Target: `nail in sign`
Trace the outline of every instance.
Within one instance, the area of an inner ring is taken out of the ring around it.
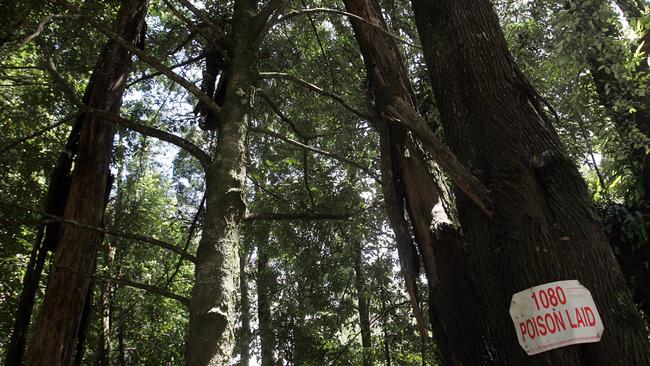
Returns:
[[[604,327],[591,294],[578,280],[569,280],[549,283],[527,289],[514,295],[511,302],[510,312],[516,331],[519,342],[526,352],[531,355],[574,344],[596,342],[600,341]]]

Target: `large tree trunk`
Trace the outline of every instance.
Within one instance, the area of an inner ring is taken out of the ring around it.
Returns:
[[[403,126],[384,119],[395,100],[400,99],[407,101],[415,113],[415,100],[405,64],[393,38],[378,29],[387,30],[378,2],[374,0],[351,0],[345,2],[348,11],[364,18],[375,26],[352,20],[354,30],[366,67],[380,138],[383,178],[383,190],[389,214],[389,219],[396,234],[403,273],[407,276],[407,290],[409,286],[408,276],[414,281],[418,274],[419,261],[418,254],[410,242],[410,237],[414,236],[425,271],[429,287],[429,319],[443,359],[448,363],[460,359],[454,352],[464,352],[461,346],[451,347],[449,343],[456,343],[467,338],[464,330],[471,328],[477,309],[472,309],[472,302],[465,297],[473,293],[468,277],[467,265],[463,259],[463,242],[459,230],[451,225],[442,208],[433,208],[441,204],[439,183],[431,173],[425,156]],[[405,218],[407,212],[412,228],[412,235]],[[458,312],[462,308],[467,311]]]
[[[363,266],[363,250],[361,242],[358,242],[355,246],[354,264],[355,278],[355,282],[357,293],[357,302],[361,332],[363,354],[362,363],[363,366],[373,366],[372,353],[372,339],[369,309],[369,300],[367,296],[365,276]]]
[[[650,353],[644,325],[634,305],[587,193],[586,187],[573,162],[566,155],[556,134],[546,121],[533,89],[517,68],[508,50],[494,10],[488,0],[413,0],[417,25],[447,139],[463,163],[477,173],[484,184],[490,188],[494,217],[488,217],[464,195],[457,196],[459,215],[467,245],[468,268],[481,312],[468,333],[477,336],[460,341],[466,352],[455,352],[464,364],[510,364],[641,365],[650,362]],[[527,288],[549,282],[576,278],[591,291],[604,323],[606,333],[600,342],[561,348],[530,357],[520,348],[508,311],[512,295]]]
[[[257,49],[266,18],[260,18],[254,0],[237,0],[234,5],[234,12],[232,21],[231,44],[228,50],[229,63],[224,102],[216,119],[219,130],[215,158],[206,171],[206,207],[202,237],[199,245],[195,270],[195,281],[191,296],[188,341],[185,358],[186,364],[200,366],[207,365],[222,366],[230,364],[235,342],[234,335],[234,310],[238,271],[238,249],[240,241],[240,232],[246,208],[245,196],[246,164],[246,137],[252,94],[257,81]]]
[[[31,344],[28,365],[69,365],[72,361],[73,354],[94,266],[100,235],[97,231],[85,229],[77,225],[63,224],[60,231],[52,272],[49,279],[43,306]],[[96,227],[101,226],[104,210],[104,203],[115,127],[91,114],[84,114],[81,118],[81,131],[77,158],[64,214],[65,219]],[[89,84],[88,105],[94,108],[115,113],[119,112],[131,59],[130,53],[110,40],[105,47]],[[140,33],[147,7],[147,0],[127,0],[120,9],[113,28],[129,41],[135,43]]]

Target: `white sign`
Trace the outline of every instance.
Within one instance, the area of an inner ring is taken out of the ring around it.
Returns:
[[[578,280],[569,280],[549,283],[527,289],[512,296],[510,312],[520,344],[530,356],[553,349],[575,344],[595,342],[600,341],[604,327],[590,292]]]

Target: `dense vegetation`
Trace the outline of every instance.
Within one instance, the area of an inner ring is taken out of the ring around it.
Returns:
[[[421,187],[408,158],[420,162],[443,217],[431,225],[446,227],[436,239],[467,241],[470,248],[482,231],[477,228],[493,209],[498,222],[507,211],[500,202],[502,185],[485,183],[492,206],[483,202],[482,183],[496,178],[487,171],[499,155],[475,156],[492,150],[453,128],[459,106],[444,105],[446,96],[463,91],[476,97],[463,108],[490,103],[495,94],[462,83],[438,51],[455,39],[443,33],[454,21],[431,20],[432,29],[444,30],[422,37],[427,6],[452,13],[448,0],[419,0],[411,2],[380,1],[384,22],[370,20],[373,0],[229,1],[142,0],[106,1],[5,1],[0,6],[0,247],[0,353],[10,366],[21,362],[8,356],[21,310],[32,314],[24,359],[36,366],[39,339],[48,338],[46,292],[49,274],[58,274],[62,288],[71,283],[57,256],[68,249],[56,239],[85,232],[92,245],[82,248],[88,273],[76,279],[88,289],[60,293],[60,297],[81,299],[67,360],[79,364],[159,365],[248,364],[277,365],[433,365],[450,362],[432,314],[444,315],[438,295],[465,280],[449,281],[451,271],[428,260],[414,195]],[[650,4],[644,0],[497,0],[471,0],[496,12],[509,50],[521,73],[522,93],[563,145],[568,170],[578,167],[611,247],[641,314],[650,312],[648,221],[650,211],[650,84],[649,80]],[[85,140],[93,123],[110,126],[105,133],[106,167],[83,162]],[[58,179],[74,181],[85,168],[104,179],[92,179],[76,196],[94,211],[95,223],[72,211],[75,182],[64,191],[55,189]],[[393,122],[408,114],[390,103],[401,96],[419,117],[426,131]],[[34,309],[27,308],[20,295],[40,261],[43,270],[36,276]],[[467,168],[457,169],[435,154],[434,139],[447,145]],[[475,270],[466,281],[483,276],[472,256],[467,267]],[[203,314],[201,308],[209,303],[224,319]],[[395,68],[386,82],[381,58]],[[636,360],[650,358],[647,344]],[[387,172],[387,158],[401,168]],[[217,342],[199,340],[207,331]],[[465,171],[477,182],[465,185]]]

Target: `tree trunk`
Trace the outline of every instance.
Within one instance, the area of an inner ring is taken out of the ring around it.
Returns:
[[[387,366],[391,366],[391,354],[389,334],[386,318],[388,316],[386,308],[385,303],[386,296],[384,288],[382,286],[381,293],[381,309],[382,319],[383,341],[383,346],[384,358]]]
[[[248,279],[246,268],[248,253],[247,248],[242,248],[239,256],[240,266],[240,294],[241,298],[240,302],[241,322],[241,328],[239,336],[240,350],[240,366],[248,366],[250,362],[250,348],[252,335],[250,321],[250,303]]]
[[[90,323],[92,315],[95,281],[93,279],[88,286],[85,303],[81,317],[77,339],[75,352],[73,362],[73,366],[81,366],[85,353],[85,349],[89,323]],[[96,268],[95,265],[90,273],[94,273]]]
[[[358,309],[361,333],[363,353],[362,364],[364,366],[373,366],[372,353],[372,339],[370,318],[369,311],[369,300],[367,296],[365,276],[363,266],[363,256],[362,245],[360,242],[356,244],[354,260],[355,281],[357,292]]]
[[[396,99],[406,100],[415,113],[415,100],[405,64],[393,38],[378,29],[387,29],[377,0],[351,0],[345,2],[348,11],[370,21],[374,26],[352,20],[354,31],[365,63],[369,81],[369,87],[378,121],[383,174],[382,187],[389,214],[389,219],[397,238],[403,273],[410,273],[413,283],[417,277],[419,264],[418,254],[410,242],[410,236],[414,237],[424,266],[429,288],[429,319],[443,360],[449,364],[461,359],[455,352],[465,353],[463,346],[456,343],[463,343],[468,337],[465,330],[471,328],[478,310],[472,306],[471,296],[474,292],[468,279],[467,265],[464,260],[463,241],[458,229],[451,225],[443,209],[438,208],[442,203],[440,197],[441,188],[430,172],[427,160],[413,139],[408,136],[405,128],[383,118]],[[411,234],[404,217],[406,212],[409,216],[413,234]],[[414,258],[409,265],[409,257]],[[400,240],[407,244],[399,244]]]
[[[463,364],[514,364],[637,365],[650,363],[649,347],[643,323],[631,300],[629,293],[578,171],[571,159],[567,157],[556,134],[547,123],[533,89],[512,60],[493,8],[488,0],[413,0],[417,26],[447,139],[463,163],[477,173],[482,181],[491,191],[494,216],[489,218],[463,194],[457,196],[459,215],[467,245],[466,251],[469,271],[476,294],[475,300],[482,310],[468,333],[478,336],[459,341],[466,351],[455,353]],[[530,357],[520,348],[508,310],[512,294],[550,281],[577,279],[591,291],[604,323],[606,334],[600,342],[561,348]]]
[[[110,280],[104,280],[101,292],[101,320],[97,354],[95,364],[98,366],[109,366],[110,354],[110,339],[111,317],[112,284]],[[106,262],[106,267],[109,272],[114,259],[116,246],[110,243],[107,245]],[[116,216],[120,212],[116,210]]]
[[[275,288],[275,280],[268,264],[269,259],[266,247],[267,243],[260,241],[266,238],[259,238],[258,247],[257,272],[258,282],[257,281],[258,303],[258,313],[259,329],[261,356],[261,366],[275,366],[274,349],[275,351],[275,340],[272,322],[271,298],[270,289]]]
[[[52,273],[49,279],[44,302],[31,343],[28,365],[69,365],[72,361],[76,338],[79,330],[100,237],[98,232],[63,223],[60,232]],[[64,215],[66,219],[93,226],[101,226],[102,222],[113,139],[115,127],[89,114],[84,114],[81,118],[81,130],[79,149]],[[88,106],[114,113],[119,112],[131,59],[130,53],[109,40],[89,83]],[[125,2],[118,13],[114,27],[125,39],[135,43],[143,23],[147,4],[147,0],[131,0]]]
[[[30,323],[35,300],[48,252],[55,250],[60,224],[52,223],[39,228],[37,236],[23,281],[23,287],[20,297],[11,338],[7,351],[5,366],[13,365],[18,366],[22,364],[22,360],[25,349],[26,338]],[[81,128],[80,122],[77,121],[69,135],[65,146],[50,177],[44,212],[57,216],[63,216],[69,190],[71,170],[78,148],[79,135]],[[87,102],[88,90],[84,97],[84,101]]]
[[[224,103],[218,117],[219,132],[215,158],[206,171],[206,206],[203,233],[197,253],[197,261],[195,269],[195,279],[190,306],[190,319],[187,349],[185,357],[186,364],[200,366],[206,365],[223,366],[230,364],[234,346],[234,311],[238,266],[238,248],[240,241],[240,232],[246,208],[245,196],[246,166],[246,137],[252,94],[257,81],[257,46],[264,28],[256,9],[256,2],[252,0],[236,0],[232,22],[231,45],[228,50],[229,62]]]
[[[95,366],[110,366],[111,341],[111,325],[113,294],[114,291],[112,281],[108,280],[104,280],[101,292],[101,319],[99,339],[95,362]],[[116,149],[116,156],[118,167],[116,178],[116,184],[115,203],[112,224],[112,228],[119,228],[122,220],[123,205],[124,197],[124,175],[126,163],[123,151],[124,149],[124,134],[120,133],[118,145]],[[115,258],[119,237],[112,237],[107,241],[105,263],[107,277],[112,277],[111,272]],[[114,277],[120,278],[119,274]]]

